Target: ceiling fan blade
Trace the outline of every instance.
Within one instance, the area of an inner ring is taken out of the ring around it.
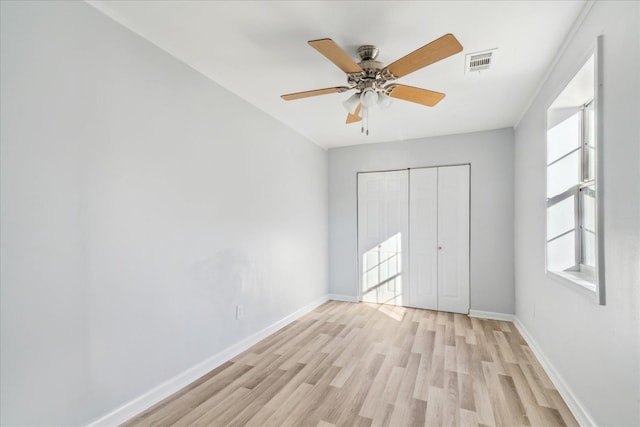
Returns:
[[[362,68],[339,46],[330,38],[309,41],[308,44],[314,48],[340,68],[343,72],[350,74],[359,73],[363,73]]]
[[[463,50],[463,47],[453,35],[449,33],[439,38],[390,64],[382,70],[382,75],[389,79],[398,78],[453,55]]]
[[[429,90],[398,84],[392,84],[385,87],[386,92],[390,97],[408,101],[431,107],[434,106],[444,98],[446,94]]]
[[[344,86],[336,87],[320,89],[281,95],[281,98],[288,101],[290,100],[294,100],[303,98],[316,96],[328,94],[333,93],[341,93],[350,90],[351,88]]]
[[[361,108],[361,104],[359,103],[356,108],[354,114],[348,113],[347,119],[346,120],[346,124],[349,124],[361,121],[363,119],[360,115]]]

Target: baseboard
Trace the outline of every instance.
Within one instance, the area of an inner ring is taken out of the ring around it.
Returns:
[[[102,417],[90,423],[89,427],[113,426],[121,424],[137,415],[206,374],[280,329],[308,313],[329,300],[329,296],[324,296],[292,313],[280,320],[242,340],[161,384]]]
[[[550,361],[532,336],[517,316],[514,319],[514,324],[540,363],[579,424],[583,427],[592,427],[597,425],[584,407],[580,402],[554,366]]]
[[[490,312],[477,310],[470,310],[469,315],[471,317],[481,318],[485,319],[505,321],[514,321],[514,315],[510,314],[494,312]]]
[[[329,300],[339,301],[348,302],[358,302],[358,298],[354,296],[337,294],[329,294],[328,297]]]

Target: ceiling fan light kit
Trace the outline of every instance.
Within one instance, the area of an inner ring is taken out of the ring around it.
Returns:
[[[355,112],[360,102],[360,94],[356,93],[347,98],[343,103],[343,105],[349,114],[355,114]]]
[[[386,85],[391,81],[453,55],[462,51],[462,46],[452,34],[447,34],[418,49],[387,66],[376,60],[380,49],[373,45],[364,45],[359,47],[357,52],[361,60],[357,64],[345,51],[332,40],[327,38],[309,41],[308,44],[318,51],[342,70],[347,76],[347,86],[328,88],[282,95],[282,100],[291,100],[333,93],[340,93],[356,89],[357,92],[344,101],[343,105],[348,112],[346,124],[354,123],[362,120],[362,111],[367,117],[370,110],[375,106],[386,108],[391,104],[391,98],[401,99],[430,107],[434,106],[444,98],[444,93],[394,83]],[[360,130],[365,134],[363,126]]]
[[[364,108],[370,108],[377,104],[378,98],[378,94],[376,90],[372,88],[368,88],[363,90],[360,96],[360,102]]]
[[[386,109],[390,107],[393,101],[391,97],[389,96],[384,92],[380,92],[379,95],[378,106],[383,109]]]

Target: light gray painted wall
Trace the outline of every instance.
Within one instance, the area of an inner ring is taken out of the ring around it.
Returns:
[[[1,425],[75,425],[88,423],[166,380],[327,294],[327,153],[315,145],[82,2],[1,2],[1,228]],[[235,321],[235,303],[245,304],[245,319]]]
[[[471,163],[471,254],[470,263],[471,309],[502,313],[514,313],[513,260],[513,132],[511,128],[491,131],[429,138],[411,141],[361,145],[329,150],[329,287],[331,293],[349,296],[357,296],[357,219],[356,172],[385,170],[467,163]]]
[[[544,85],[539,95],[517,128],[515,153],[516,183],[515,190],[516,314],[598,426],[640,426],[639,313],[640,255],[640,2],[604,2],[596,2]],[[604,132],[605,250],[607,306],[597,306],[594,295],[545,276],[545,109],[578,69],[599,34],[604,35],[604,124]]]

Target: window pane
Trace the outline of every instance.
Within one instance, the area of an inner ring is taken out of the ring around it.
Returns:
[[[587,127],[587,132],[585,144],[587,147],[587,170],[585,171],[583,179],[586,180],[590,180],[595,179],[595,118],[593,106],[593,102],[587,106],[586,116],[586,120],[588,120]]]
[[[581,189],[580,193],[581,201],[581,211],[582,245],[581,263],[595,268],[595,234],[596,224],[595,219],[596,215],[595,194],[595,184]]]
[[[595,148],[589,147],[588,148],[588,166],[584,179],[586,181],[595,179]]]
[[[583,239],[582,254],[583,260],[582,258],[581,263],[591,267],[595,268],[595,234],[592,232],[583,230]]]
[[[595,196],[594,185],[593,185],[580,189],[580,194],[582,206],[582,227],[592,232],[596,231],[595,230]]]
[[[548,270],[553,271],[562,271],[576,265],[575,258],[575,231],[573,231],[551,242],[547,243],[547,258]]]
[[[579,183],[580,151],[578,150],[547,168],[547,197],[552,197],[561,193],[573,186]]]
[[[564,155],[580,146],[580,110],[578,112],[549,130],[547,134],[547,164],[551,163]]]
[[[575,228],[575,196],[571,196],[566,199],[547,208],[547,241],[565,232]]]

